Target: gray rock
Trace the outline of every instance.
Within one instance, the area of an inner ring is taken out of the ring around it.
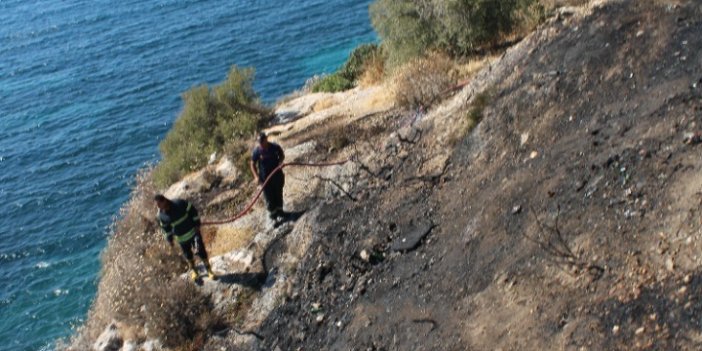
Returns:
[[[424,237],[430,233],[434,226],[435,225],[431,223],[427,223],[418,226],[406,234],[404,234],[394,241],[391,245],[391,249],[394,251],[410,251],[416,248]]]
[[[124,342],[120,334],[119,334],[117,326],[115,322],[113,322],[103,331],[97,339],[92,348],[96,351],[119,351],[122,347]]]

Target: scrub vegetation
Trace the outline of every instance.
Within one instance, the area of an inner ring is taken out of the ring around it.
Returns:
[[[493,46],[518,29],[540,22],[545,16],[544,6],[536,0],[506,0],[502,1],[484,0],[452,0],[448,1],[438,0],[415,1],[405,0],[378,0],[370,6],[370,14],[373,26],[380,36],[388,54],[388,66],[395,68],[431,50],[440,50],[455,57],[469,55],[486,46]]]
[[[172,128],[160,145],[162,159],[154,171],[154,180],[157,186],[165,187],[176,181],[186,174],[204,166],[212,152],[222,152],[225,148],[239,152],[241,148],[228,146],[240,140],[250,139],[256,132],[268,122],[270,111],[262,105],[253,87],[254,69],[233,66],[224,82],[212,87],[202,85],[191,89],[183,94],[184,107]]]
[[[362,77],[363,73],[366,71],[366,67],[383,56],[383,50],[376,44],[364,44],[355,48],[350,54],[344,65],[335,72],[329,75],[323,77],[312,86],[312,92],[337,92],[347,90],[355,87],[358,79]]]

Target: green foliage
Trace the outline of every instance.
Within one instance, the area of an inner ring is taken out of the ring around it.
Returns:
[[[269,112],[261,106],[252,85],[255,71],[251,68],[240,68],[233,65],[225,81],[211,88],[205,85],[193,88],[183,94],[184,108],[170,131],[160,145],[162,160],[154,171],[154,181],[159,187],[164,187],[179,179],[186,173],[197,169],[205,165],[211,153],[221,151],[226,144],[236,139],[246,138],[252,135],[266,123]]]
[[[348,80],[353,82],[359,78],[364,73],[366,64],[376,55],[381,55],[380,49],[377,44],[362,44],[354,49],[350,54],[347,60],[337,73]]]
[[[382,54],[380,47],[375,44],[362,44],[354,49],[350,54],[346,62],[334,73],[326,76],[315,83],[312,87],[312,92],[335,92],[347,90],[354,87],[357,79],[364,73],[367,64],[377,56]]]
[[[337,92],[346,90],[350,89],[354,87],[354,83],[344,77],[338,73],[333,73],[322,78],[312,86],[312,92]]]
[[[387,49],[389,67],[397,67],[411,59],[419,56],[432,46],[436,40],[435,25],[428,16],[424,15],[421,11],[424,6],[420,6],[418,2],[407,0],[378,0],[370,5],[370,15],[372,25],[381,38],[383,44]]]
[[[370,6],[371,23],[389,50],[388,63],[390,67],[397,67],[413,58],[421,55],[432,48],[456,55],[466,55],[476,50],[479,46],[493,42],[511,32],[530,16],[536,13],[533,6],[538,4],[538,0],[425,0],[421,1],[407,0],[378,0]]]

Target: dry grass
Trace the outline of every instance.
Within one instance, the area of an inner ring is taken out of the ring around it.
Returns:
[[[332,96],[330,96],[322,99],[317,102],[313,105],[312,110],[314,112],[319,112],[330,108],[334,106],[338,105],[339,102]]]
[[[256,233],[250,228],[236,228],[224,226],[220,227],[211,227],[210,231],[214,232],[209,243],[206,244],[208,248],[208,254],[212,257],[228,253],[234,250],[246,247],[254,237]]]
[[[372,56],[369,60],[365,62],[362,74],[358,80],[358,84],[362,87],[366,87],[376,85],[382,82],[385,78],[385,59],[381,54],[377,54]]]
[[[460,63],[456,64],[451,73],[451,74],[456,80],[460,81],[464,81],[472,77],[484,67],[489,64],[500,56],[495,55],[490,55],[492,56],[475,57],[465,62]]]
[[[378,111],[387,110],[393,107],[395,103],[396,99],[396,87],[392,82],[388,82],[382,86],[382,89],[378,92],[365,99],[361,100],[357,106],[357,111]]]
[[[188,342],[198,335],[206,333],[207,329],[219,323],[217,316],[209,314],[209,298],[202,295],[194,285],[179,278],[179,274],[187,270],[178,250],[167,245],[153,217],[155,211],[152,199],[156,190],[151,179],[151,168],[139,173],[129,202],[122,209],[112,228],[112,235],[102,256],[102,270],[96,298],[89,313],[87,321],[77,332],[67,350],[88,350],[106,326],[114,320],[125,326],[130,337],[142,341],[148,338],[159,339],[167,346],[172,347]]]
[[[394,78],[395,86],[395,101],[398,106],[406,108],[417,108],[421,106],[428,107],[439,99],[441,95],[455,82],[451,75],[451,71],[454,67],[453,61],[446,56],[438,53],[432,53],[425,57],[413,60],[399,68]]]

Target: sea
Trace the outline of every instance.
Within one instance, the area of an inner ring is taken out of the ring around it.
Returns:
[[[358,44],[378,41],[368,19],[369,0],[209,0],[154,0],[150,1],[64,0],[0,0],[0,350],[53,350],[56,340],[69,337],[84,321],[96,291],[100,267],[100,255],[110,234],[108,227],[129,195],[135,173],[147,164],[159,160],[158,146],[182,108],[181,94],[196,85],[222,82],[231,66],[256,67],[255,87],[264,102],[269,104],[303,86],[307,78],[336,70]]]

